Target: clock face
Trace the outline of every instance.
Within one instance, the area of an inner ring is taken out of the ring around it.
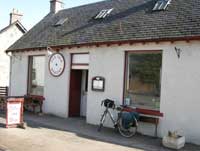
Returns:
[[[56,53],[52,55],[49,61],[49,69],[51,74],[56,77],[60,76],[63,72],[65,67],[65,61],[63,55],[59,53]]]

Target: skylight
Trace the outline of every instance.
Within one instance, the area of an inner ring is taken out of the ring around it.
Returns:
[[[102,19],[108,16],[113,10],[113,8],[111,9],[106,9],[102,10],[96,15],[95,19]]]
[[[57,22],[56,23],[54,26],[60,26],[64,24],[68,19],[69,18],[62,18]]]
[[[158,0],[153,9],[153,11],[161,10],[165,10],[167,7],[171,2],[171,0]]]

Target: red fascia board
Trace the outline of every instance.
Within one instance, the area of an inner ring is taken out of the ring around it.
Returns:
[[[99,47],[101,45],[105,45],[109,46],[111,45],[118,44],[123,45],[121,44],[126,44],[130,43],[129,44],[139,43],[156,42],[156,43],[163,42],[168,42],[183,41],[200,40],[200,36],[188,36],[186,37],[178,37],[166,38],[150,39],[132,40],[116,41],[100,42],[85,43],[79,44],[66,45],[50,46],[52,48],[56,50],[57,50],[65,48],[81,47],[88,46],[95,46]],[[35,48],[30,48],[16,49],[6,50],[6,53],[11,52],[17,52],[21,51],[20,52],[26,51],[41,50],[48,48],[46,47],[37,47]]]

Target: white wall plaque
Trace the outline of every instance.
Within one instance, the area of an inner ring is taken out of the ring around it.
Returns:
[[[105,87],[105,78],[98,76],[96,78],[95,76],[92,80],[92,90],[95,91],[104,91]]]

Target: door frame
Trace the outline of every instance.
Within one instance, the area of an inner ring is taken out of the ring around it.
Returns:
[[[80,116],[82,117],[86,117],[87,113],[87,103],[88,87],[88,71],[89,73],[88,69],[84,69],[83,71],[82,69],[82,75],[81,90],[81,94],[80,109]]]
[[[91,53],[87,52],[77,52],[75,53],[70,53],[70,69],[69,73],[70,71],[69,78],[69,83],[68,98],[68,114],[67,112],[69,118],[70,116],[70,109],[69,111],[70,105],[70,99],[71,87],[72,81],[71,83],[72,70],[79,70],[79,69],[72,69],[73,63],[73,55],[78,54],[88,54],[88,55]],[[81,64],[76,64],[74,65],[82,66],[86,66],[87,64],[88,67],[87,71],[88,69],[88,79],[89,77],[89,62],[88,64],[83,63]],[[89,83],[89,78],[88,80],[88,85]],[[85,69],[81,69],[80,70],[84,70]]]

